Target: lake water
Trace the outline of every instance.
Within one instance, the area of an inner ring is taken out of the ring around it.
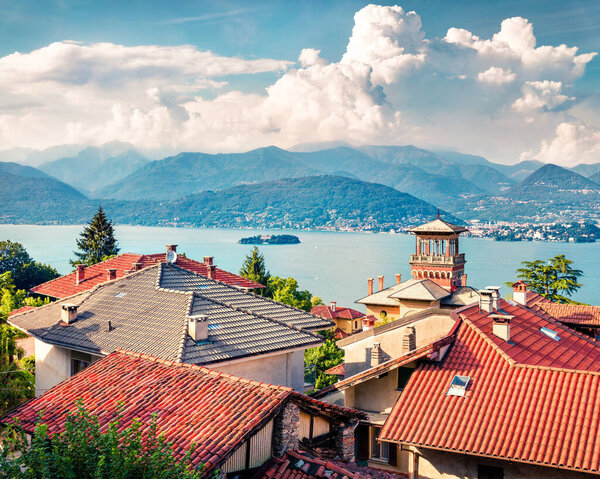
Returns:
[[[302,289],[307,289],[327,302],[334,300],[340,305],[353,306],[353,301],[367,295],[366,278],[384,275],[386,287],[392,284],[396,273],[402,273],[404,280],[409,278],[409,256],[414,250],[414,237],[405,235],[329,232],[291,231],[301,239],[300,245],[261,246],[268,268],[274,275],[296,277]],[[533,242],[497,242],[485,239],[465,238],[461,240],[461,250],[467,257],[466,271],[469,285],[481,288],[490,285],[500,285],[515,279],[515,271],[523,260],[545,259],[562,253],[575,262],[575,267],[584,270],[583,286],[573,299],[592,304],[600,304],[600,243],[584,244]],[[122,252],[155,253],[164,251],[167,243],[179,244],[178,251],[198,260],[206,255],[214,256],[217,267],[234,272],[238,271],[245,256],[252,246],[237,244],[239,238],[261,234],[278,234],[279,230],[253,230],[116,226],[116,235]],[[0,240],[8,239],[22,243],[35,260],[50,264],[63,274],[71,271],[69,264],[76,246],[75,242],[83,226],[44,226],[0,225]]]

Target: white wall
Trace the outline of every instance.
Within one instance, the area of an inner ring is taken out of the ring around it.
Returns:
[[[38,396],[54,386],[70,377],[71,367],[71,359],[70,350],[56,346],[50,345],[35,338],[35,359],[36,367],[35,382],[36,396]]]
[[[244,378],[267,383],[292,387],[301,392],[303,388],[304,362],[302,349],[301,351],[288,352],[271,356],[226,364],[208,365],[211,369]]]

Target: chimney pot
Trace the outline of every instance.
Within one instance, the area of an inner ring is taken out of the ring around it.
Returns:
[[[492,312],[492,291],[488,290],[479,290],[479,301],[480,311],[484,313],[488,313],[488,314]]]
[[[400,284],[401,282],[401,274],[396,274],[395,276],[396,284]]]
[[[64,323],[68,324],[72,324],[76,319],[78,306],[74,304],[70,303],[62,303],[61,306],[61,319]]]
[[[335,312],[336,310],[336,301],[331,301],[331,311]]]
[[[209,264],[207,270],[207,277],[210,279],[215,279],[215,269],[216,269],[215,265],[211,264]]]
[[[137,262],[139,263],[134,263],[133,266],[134,271],[138,271],[141,270],[143,265],[142,264],[142,263]]]
[[[117,275],[117,269],[113,268],[108,268],[107,271],[107,280],[110,281],[116,279]]]
[[[188,333],[191,338],[196,341],[202,341],[208,339],[208,315],[189,315],[188,318]]]
[[[374,280],[373,278],[369,278],[367,279],[368,287],[368,295],[372,295],[373,293],[373,286]]]
[[[167,252],[171,251],[176,252],[178,244],[167,244],[166,246],[166,250]]]
[[[492,331],[494,335],[507,342],[511,341],[510,340],[510,322],[513,316],[507,315],[491,315],[493,323],[492,327]]]
[[[492,309],[495,310],[500,310],[500,292],[499,294],[500,287],[498,286],[486,286],[486,290],[488,290],[492,292],[491,299],[492,297]]]
[[[405,333],[403,337],[402,350],[403,353],[407,353],[412,351],[416,349],[416,329],[412,326],[408,326]]]
[[[461,278],[461,286],[466,286],[467,284],[467,274],[463,274]]]
[[[528,284],[521,280],[512,284],[513,288],[513,300],[517,303],[523,306],[527,306],[527,291],[528,293],[527,285]]]
[[[77,285],[84,281],[85,277],[85,272],[86,266],[82,264],[78,264],[77,266],[76,264],[76,285]]]
[[[214,256],[204,256],[203,259],[205,265],[208,266],[213,265]]]
[[[379,290],[380,291],[384,289],[384,277],[385,276],[382,275],[378,276],[378,280]]]
[[[382,352],[380,347],[380,343],[374,343],[371,352],[371,357],[370,366],[373,367],[377,366],[382,363],[381,362],[382,356]]]

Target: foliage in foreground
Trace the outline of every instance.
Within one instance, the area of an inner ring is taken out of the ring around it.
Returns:
[[[3,431],[0,455],[0,479],[66,478],[91,479],[200,479],[203,466],[195,470],[191,463],[192,446],[183,459],[175,457],[171,448],[173,443],[167,443],[163,435],[158,434],[156,416],[152,417],[146,432],[141,432],[141,423],[137,419],[128,427],[121,430],[119,417],[101,429],[97,417],[89,415],[82,403],[78,401],[76,412],[67,416],[64,433],[56,434],[49,434],[47,425],[41,423],[36,426],[30,445],[24,435],[17,427],[9,427]],[[22,455],[15,457],[13,451],[20,451]]]
[[[11,273],[15,288],[19,289],[28,290],[37,285],[55,278],[59,276],[56,270],[50,266],[33,260],[21,243],[8,240],[0,241],[0,275],[7,272]]]
[[[529,289],[555,302],[562,303],[577,303],[569,297],[583,285],[577,281],[583,275],[582,271],[572,267],[573,262],[562,255],[558,255],[546,261],[539,260],[522,262],[523,267],[517,270],[517,277],[526,281]]]
[[[325,374],[326,370],[340,364],[344,361],[344,352],[336,344],[333,330],[318,332],[324,337],[325,343],[318,347],[305,350],[304,357],[306,367],[315,369],[315,390],[321,389],[337,382],[337,377],[333,375]]]
[[[88,225],[84,229],[77,240],[77,247],[81,250],[74,253],[78,259],[71,261],[72,266],[79,264],[83,264],[89,266],[105,260],[118,254],[119,250],[117,246],[117,242],[114,236],[114,231],[112,222],[108,220],[102,208],[100,206],[97,212]]]

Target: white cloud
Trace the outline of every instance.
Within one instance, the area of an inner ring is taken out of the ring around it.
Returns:
[[[310,48],[306,48],[301,51],[298,60],[301,64],[302,67],[309,67],[315,65],[325,65],[327,62],[319,56],[321,51],[322,50]]]
[[[509,70],[504,70],[503,68],[495,67],[491,67],[487,70],[479,73],[477,77],[478,81],[485,83],[488,83],[496,85],[500,85],[514,81],[517,75]]]
[[[534,110],[543,109],[550,110],[565,102],[566,100],[573,99],[561,93],[563,85],[558,81],[547,81],[541,81],[527,82],[523,85],[522,90],[523,96],[517,99],[512,106],[516,111],[523,112],[530,112]]]

